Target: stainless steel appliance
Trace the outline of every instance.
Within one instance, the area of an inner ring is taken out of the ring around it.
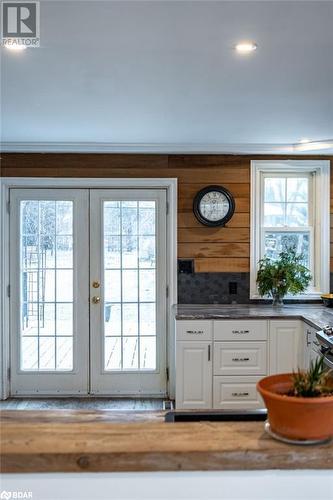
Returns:
[[[317,353],[324,357],[324,363],[327,368],[333,369],[333,327],[327,326],[321,330],[316,333],[316,336],[319,344]]]

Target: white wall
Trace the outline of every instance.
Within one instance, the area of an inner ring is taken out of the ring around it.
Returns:
[[[33,500],[130,500],[181,500],[185,499],[206,500],[218,499],[225,500],[333,500],[333,476],[332,471],[326,470],[312,471],[264,471],[196,472],[121,473],[35,474],[3,474],[0,491],[21,491],[31,492]]]

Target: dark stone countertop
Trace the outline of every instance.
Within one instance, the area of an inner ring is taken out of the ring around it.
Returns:
[[[301,319],[314,328],[320,329],[327,325],[333,325],[333,309],[328,308],[320,304],[289,304],[279,308],[273,307],[270,305],[250,304],[209,305],[174,305],[175,318],[178,320],[221,319]]]

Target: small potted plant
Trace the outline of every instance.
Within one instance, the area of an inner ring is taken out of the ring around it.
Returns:
[[[285,295],[289,294],[294,295],[299,294],[305,291],[311,281],[312,277],[308,268],[303,265],[303,255],[297,254],[295,248],[289,248],[279,254],[279,259],[274,260],[266,256],[260,260],[258,264],[257,283],[260,296],[272,296],[274,306],[282,306]]]
[[[260,380],[256,386],[263,399],[268,411],[268,418],[271,431],[280,437],[298,441],[318,441],[333,438],[333,380],[331,372],[325,368],[323,358],[321,357],[311,363],[310,368],[306,371],[299,370],[295,373],[271,375]]]

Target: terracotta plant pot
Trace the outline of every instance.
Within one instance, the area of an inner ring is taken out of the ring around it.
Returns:
[[[319,440],[333,437],[333,396],[312,398],[293,397],[286,395],[292,386],[292,374],[279,374],[266,377],[260,380],[257,384],[257,389],[263,398],[268,411],[268,418],[272,431],[287,438],[297,440]]]

